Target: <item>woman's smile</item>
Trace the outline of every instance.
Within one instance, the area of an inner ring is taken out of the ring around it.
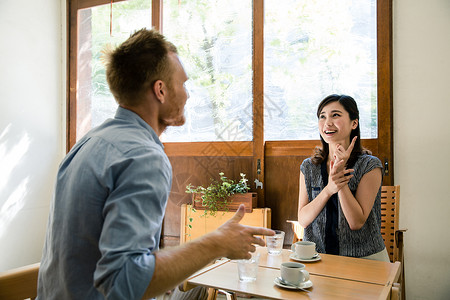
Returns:
[[[330,136],[337,132],[337,130],[325,130],[324,132],[326,135]]]
[[[349,114],[342,105],[338,102],[332,102],[324,107],[321,112],[319,116],[319,129],[321,133],[323,139],[328,143],[337,143],[348,144],[349,142],[351,130],[355,128],[357,124],[355,121],[350,120]]]

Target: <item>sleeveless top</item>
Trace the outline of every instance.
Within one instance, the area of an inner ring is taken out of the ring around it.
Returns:
[[[351,230],[345,217],[340,205],[340,201],[337,201],[338,217],[338,226],[336,230],[338,238],[339,251],[339,255],[355,257],[364,257],[379,252],[384,249],[385,245],[381,235],[381,184],[375,199],[374,204],[368,217],[361,229],[357,230]],[[321,172],[321,165],[314,165],[309,157],[302,162],[300,170],[304,174],[309,203],[321,192],[324,187]],[[326,253],[325,248],[325,237],[327,217],[327,207],[326,205],[313,222],[304,229],[304,239],[308,241],[312,241],[316,243],[316,250],[320,253]],[[354,166],[354,175],[350,180],[348,185],[351,191],[354,195],[361,179],[365,174],[376,168],[383,168],[380,160],[376,157],[370,155],[364,154],[359,157]]]

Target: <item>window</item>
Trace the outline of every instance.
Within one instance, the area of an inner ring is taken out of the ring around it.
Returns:
[[[319,102],[329,94],[348,94],[355,98],[360,110],[362,138],[377,138],[377,107],[376,0],[335,1],[331,0],[307,1],[285,0],[283,1],[265,1],[264,46],[264,97],[265,111],[264,132],[265,140],[307,140],[318,139],[316,109]]]
[[[177,46],[189,76],[188,86],[191,96],[186,107],[187,121],[186,126],[168,129],[162,137],[169,155],[206,155],[197,142],[217,142],[217,156],[250,156],[259,161],[264,177],[264,158],[270,156],[309,155],[318,138],[315,112],[318,102],[326,95],[332,93],[345,93],[354,96],[360,106],[363,141],[384,161],[392,163],[392,83],[391,0],[348,0],[344,3],[331,0],[306,1],[284,0],[217,0],[213,1],[149,0],[110,1],[106,0],[68,0],[70,17],[68,127],[68,149],[89,129],[114,114],[116,105],[108,91],[99,51],[105,42],[116,44],[128,37],[136,29],[153,26],[160,29]],[[385,176],[385,184],[392,183],[392,172]],[[181,148],[177,142],[185,142]]]
[[[252,5],[252,1],[223,0],[177,1],[163,1],[163,34],[178,47],[179,54],[190,79],[187,83],[190,96],[185,109],[187,123],[181,127],[170,127],[162,136],[163,142],[176,142],[185,141],[189,142],[208,141],[252,141]]]
[[[115,46],[119,44],[128,38],[133,31],[144,27],[151,28],[151,3],[147,0],[131,0],[129,1],[84,8],[78,11],[79,29],[77,55],[77,72],[78,76],[77,105],[76,139],[79,139],[92,128],[99,125],[106,119],[114,116],[117,105],[113,97],[110,93],[106,80],[105,69],[101,59],[101,55],[103,48],[107,45]]]

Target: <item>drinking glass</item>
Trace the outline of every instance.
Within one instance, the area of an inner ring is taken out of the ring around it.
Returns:
[[[274,230],[276,234],[273,236],[266,236],[266,241],[268,252],[271,255],[277,255],[281,254],[283,246],[284,240],[285,232],[280,230]]]
[[[238,260],[237,262],[238,268],[239,280],[242,282],[252,282],[256,280],[258,268],[259,263],[260,253],[252,253],[252,257],[250,259]]]

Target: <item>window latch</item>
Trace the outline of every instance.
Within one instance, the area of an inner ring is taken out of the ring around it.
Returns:
[[[384,165],[384,175],[389,175],[389,166],[388,159],[385,158]]]

